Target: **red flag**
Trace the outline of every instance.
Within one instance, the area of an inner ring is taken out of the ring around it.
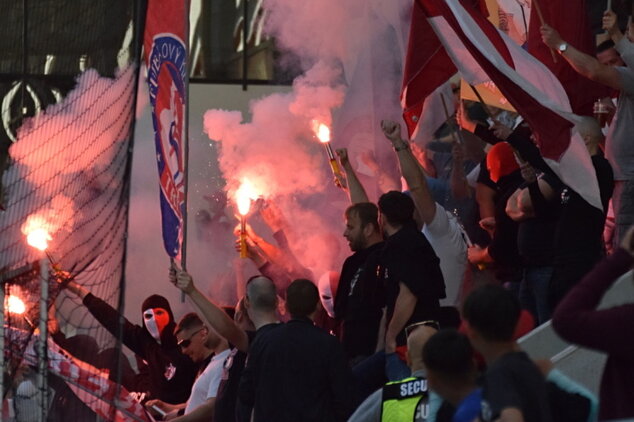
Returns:
[[[413,7],[409,38],[401,96],[403,115],[408,131],[409,137],[413,138],[416,134],[422,113],[425,99],[441,85],[457,72],[456,68],[432,30],[419,3],[415,2]]]
[[[409,137],[413,138],[418,130],[421,117],[424,112],[425,99],[457,72],[456,68],[438,39],[434,34],[426,19],[422,8],[418,1],[414,1],[410,30],[401,95],[401,100],[403,111],[403,117],[408,130]],[[484,16],[488,15],[485,0],[468,0],[477,7]],[[436,108],[429,112],[443,116]],[[441,116],[440,123],[444,122],[445,118]]]
[[[609,95],[609,90],[606,86],[590,80],[575,71],[564,58],[558,57],[557,64],[553,60],[551,51],[542,41],[540,30],[541,23],[536,11],[536,7],[532,7],[527,46],[529,52],[548,67],[560,81],[568,95],[573,112],[580,115],[593,116],[593,104],[595,100]],[[590,27],[584,0],[541,0],[539,2],[545,22],[558,31],[564,40],[577,49],[591,56],[596,54],[595,40]]]
[[[571,130],[578,117],[572,114],[566,93],[557,78],[540,62],[521,48],[510,38],[498,30],[475,9],[456,0],[418,0],[430,24],[465,79],[474,85],[488,81],[493,81],[505,96],[533,129],[542,154],[550,166],[562,180],[594,206],[601,209],[598,185],[590,158],[582,140],[576,130]]]

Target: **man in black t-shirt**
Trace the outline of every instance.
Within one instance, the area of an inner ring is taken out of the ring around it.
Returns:
[[[380,259],[381,270],[380,274],[385,284],[386,294],[386,321],[385,352],[388,360],[396,361],[390,358],[390,354],[401,353],[400,347],[405,346],[406,342],[404,327],[413,323],[426,320],[437,320],[439,315],[439,300],[445,297],[445,286],[438,259],[433,249],[425,237],[417,228],[413,218],[414,204],[410,197],[400,192],[392,191],[381,196],[378,203],[379,209],[379,222],[387,240]],[[388,378],[402,379],[409,374],[388,374]]]
[[[384,293],[377,274],[379,263],[379,254],[383,246],[383,242],[378,223],[378,208],[374,204],[367,202],[362,202],[350,206],[345,212],[346,224],[344,235],[353,254],[343,264],[334,303],[335,317],[338,323],[338,336],[341,340],[348,359],[353,364],[361,359],[374,353],[377,345],[379,327],[384,303]]]
[[[546,381],[537,367],[524,352],[520,351],[517,343],[512,339],[520,313],[520,306],[517,298],[504,288],[491,284],[476,289],[467,298],[463,306],[463,317],[467,324],[467,334],[474,348],[483,355],[488,367],[484,379],[482,391],[481,420],[485,422],[500,420],[508,420],[530,422],[548,422],[552,420],[548,401]]]

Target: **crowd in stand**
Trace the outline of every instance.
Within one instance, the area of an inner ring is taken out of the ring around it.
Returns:
[[[634,148],[631,137],[634,132],[634,44],[619,31],[614,13],[606,12],[603,24],[615,43],[601,49],[605,64],[576,50],[545,24],[542,28],[542,39],[577,71],[620,92],[605,138],[599,121],[587,115],[575,127],[585,142],[594,167],[603,207],[599,210],[566,184],[542,157],[522,116],[489,107],[491,117],[483,113],[480,103],[459,103],[455,120],[447,122],[432,144],[422,147],[402,139],[400,124],[388,120],[380,125],[398,160],[403,189],[386,192],[373,204],[356,174],[346,149],[337,151],[346,178],[350,204],[341,223],[351,252],[337,274],[314,275],[300,263],[286,240],[283,214],[270,202],[260,210],[263,220],[273,229],[276,246],[248,229],[247,254],[261,272],[247,281],[245,294],[234,309],[222,309],[198,289],[189,274],[175,266],[170,269],[170,281],[190,298],[198,311],[176,320],[166,299],[153,294],[142,304],[143,327],[125,321],[122,342],[136,355],[142,372],[125,387],[143,393],[140,399],[157,419],[187,421],[514,421],[541,422],[634,419],[634,304],[596,311],[600,298],[634,262]],[[544,361],[532,361],[515,340],[549,319],[559,336],[573,343],[609,354],[598,397]],[[120,316],[109,305],[72,280],[64,283],[100,323],[116,335]],[[607,209],[614,209],[614,234],[604,237]],[[460,131],[463,143],[448,141],[452,131]]]

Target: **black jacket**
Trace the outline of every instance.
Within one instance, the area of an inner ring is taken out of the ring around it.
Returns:
[[[148,369],[150,399],[158,399],[171,404],[185,403],[189,397],[197,372],[197,366],[186,356],[181,353],[176,343],[174,336],[162,336],[165,340],[161,345],[142,327],[131,323],[125,318],[123,328],[123,342],[126,346],[147,363]],[[117,337],[119,313],[104,301],[89,293],[84,299],[83,303],[91,313],[113,336]]]
[[[258,333],[250,348],[246,367],[243,373],[238,392],[240,403],[253,408],[255,422],[298,422],[325,422],[346,421],[352,410],[351,376],[342,347],[335,338],[314,325],[308,318],[292,320]]]

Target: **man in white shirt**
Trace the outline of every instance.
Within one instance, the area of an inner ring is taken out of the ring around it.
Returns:
[[[199,373],[193,385],[188,402],[177,405],[172,405],[156,400],[147,401],[146,406],[157,413],[165,414],[165,420],[180,422],[187,422],[210,421],[213,417],[217,391],[221,380],[223,365],[230,352],[227,340],[221,337],[212,329],[204,325],[197,313],[189,313],[182,317],[175,328],[175,336],[182,353],[188,356],[195,362],[201,365]]]

